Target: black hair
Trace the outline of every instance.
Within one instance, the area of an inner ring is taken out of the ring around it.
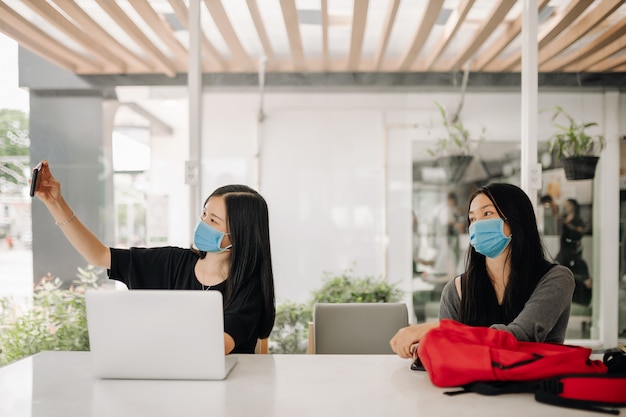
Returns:
[[[581,219],[581,214],[580,205],[576,199],[570,198],[565,201],[569,202],[572,206],[573,210],[574,219]]]
[[[553,202],[553,200],[551,196],[549,195],[543,195],[540,199],[540,203],[543,204],[552,204]]]
[[[259,328],[258,338],[267,338],[271,332],[275,319],[275,297],[270,242],[268,206],[262,196],[256,191],[245,185],[234,184],[223,186],[215,190],[205,201],[204,207],[212,196],[224,196],[230,241],[232,245],[229,272],[226,286],[224,305],[228,305],[235,295],[243,292],[247,295],[253,291],[261,291],[263,295],[264,309]],[[205,258],[206,252],[200,251],[200,257]]]
[[[509,225],[512,236],[507,260],[511,269],[501,307],[499,304],[492,284],[486,269],[486,258],[470,246],[468,252],[464,276],[461,282],[462,295],[461,299],[460,318],[463,323],[476,326],[488,326],[498,323],[510,323],[522,310],[539,281],[554,264],[548,261],[542,241],[538,231],[534,209],[526,193],[515,185],[503,183],[492,183],[477,190],[470,196],[468,207],[477,195],[483,194],[491,200],[501,218]]]

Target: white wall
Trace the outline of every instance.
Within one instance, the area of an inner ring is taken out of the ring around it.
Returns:
[[[410,291],[409,281],[399,275],[410,274],[410,228],[411,152],[407,145],[411,140],[426,140],[433,132],[425,126],[430,120],[439,121],[434,101],[439,101],[451,111],[458,105],[459,94],[452,93],[266,93],[264,104],[265,120],[260,126],[257,120],[259,96],[252,93],[206,93],[204,104],[202,156],[203,194],[208,195],[214,188],[227,182],[242,182],[258,188],[269,204],[274,268],[278,300],[305,300],[318,285],[325,272],[337,273],[351,267],[359,275],[388,276],[392,282],[400,281]],[[462,112],[463,123],[473,132],[485,127],[487,140],[520,141],[521,97],[517,92],[500,93],[467,93]],[[603,122],[603,92],[584,93],[540,93],[538,106],[543,109],[559,104],[577,119]],[[174,233],[176,244],[189,245],[184,201],[172,198],[171,221],[183,223],[172,225],[171,230],[183,231],[184,239]],[[553,131],[550,121],[551,112],[544,112],[539,115],[538,140],[546,140]],[[172,158],[184,158],[177,165],[183,164],[187,154],[168,145]],[[169,183],[180,192],[182,180],[173,178]],[[620,106],[621,121],[626,120],[626,106]],[[626,124],[621,123],[620,135],[626,134]],[[163,171],[174,162],[163,160]],[[405,223],[407,235],[401,234]],[[620,103],[626,102],[622,93]],[[259,155],[257,171],[257,148]]]

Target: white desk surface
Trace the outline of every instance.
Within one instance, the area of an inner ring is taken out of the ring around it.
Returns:
[[[490,397],[469,393],[450,397],[443,394],[447,390],[432,385],[426,373],[409,369],[410,362],[393,355],[237,355],[240,360],[225,381],[175,381],[97,380],[91,376],[90,352],[43,352],[0,369],[0,417],[68,417],[109,416],[113,417],[234,416],[250,417],[267,416],[345,416],[349,417],[378,416],[390,417],[449,416],[458,417],[545,416],[590,417],[589,412],[556,407],[536,402],[531,394],[513,394]]]

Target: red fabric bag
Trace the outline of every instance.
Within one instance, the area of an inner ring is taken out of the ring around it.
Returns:
[[[420,342],[418,346],[418,355],[433,384],[440,387],[462,386],[473,382],[498,381],[536,381],[566,374],[598,374],[607,372],[607,367],[601,360],[590,360],[591,349],[585,347],[548,343],[518,341],[510,332],[484,327],[473,327],[450,320],[442,320],[439,326],[429,331]]]

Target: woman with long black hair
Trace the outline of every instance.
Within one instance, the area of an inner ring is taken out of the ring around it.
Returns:
[[[538,230],[534,210],[528,196],[518,186],[502,183],[494,183],[479,189],[470,196],[468,213],[470,242],[467,258],[465,272],[451,280],[445,286],[441,296],[439,318],[455,320],[468,325],[490,327],[511,332],[518,340],[563,343],[567,326],[574,287],[574,279],[571,270],[548,261]],[[410,358],[416,345],[427,331],[437,326],[438,322],[414,325],[401,329],[390,342],[392,348],[399,356]]]
[[[268,210],[266,202],[260,194],[246,185],[229,185],[218,188],[206,200],[194,234],[193,244],[191,248],[168,247],[119,249],[106,247],[94,234],[85,227],[62,196],[60,182],[52,176],[47,161],[43,161],[35,194],[45,205],[68,240],[90,265],[106,267],[110,278],[123,282],[130,289],[210,290],[222,292],[224,305],[224,344],[226,353],[253,353],[258,339],[268,337],[273,327],[275,316],[275,299],[270,244]]]

